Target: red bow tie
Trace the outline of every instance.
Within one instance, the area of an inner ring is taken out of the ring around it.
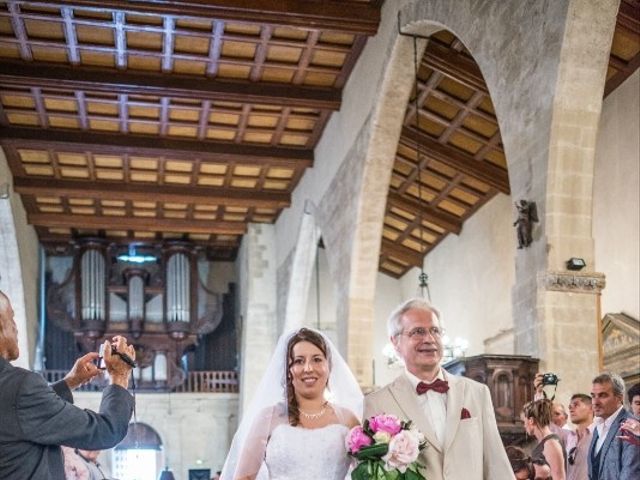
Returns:
[[[430,390],[443,394],[447,392],[449,388],[448,382],[440,379],[436,379],[433,383],[428,384],[423,382],[419,382],[416,388],[417,395],[421,395],[425,393]]]

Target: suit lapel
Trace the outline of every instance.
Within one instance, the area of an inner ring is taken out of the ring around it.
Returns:
[[[406,420],[412,420],[413,422],[425,436],[432,447],[440,452],[442,451],[436,438],[432,427],[429,423],[424,412],[418,403],[417,399],[417,395],[413,389],[411,384],[405,375],[400,375],[389,387],[390,392],[400,409],[406,417]]]
[[[445,437],[443,442],[445,451],[449,448],[455,437],[460,421],[461,411],[463,407],[465,388],[465,384],[458,378],[452,375],[445,374],[450,387],[447,396],[447,412],[445,428]]]
[[[604,464],[604,460],[608,450],[611,444],[614,439],[619,433],[620,424],[626,416],[626,412],[623,408],[620,412],[616,417],[609,430],[600,451],[600,455],[599,470],[598,474],[601,474]]]

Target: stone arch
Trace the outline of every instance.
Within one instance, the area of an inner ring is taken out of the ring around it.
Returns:
[[[569,70],[577,65],[573,50],[580,50],[579,38],[606,17],[605,25],[597,33],[596,44],[610,46],[618,0],[608,0],[595,7],[587,0],[573,0],[569,2],[545,2],[541,0],[524,5],[517,0],[498,2],[477,2],[465,9],[447,0],[429,0],[395,4],[399,28],[425,36],[445,28],[455,34],[471,53],[483,74],[495,108],[509,170],[509,180],[513,197],[535,200],[544,219],[537,240],[544,240],[546,223],[557,220],[558,203],[551,192],[558,176],[547,172],[562,155],[562,146],[566,141],[580,149],[580,136],[571,139],[571,133],[562,131],[562,121],[573,113],[586,110],[591,114],[590,123],[597,126],[602,90],[598,101],[592,93],[585,99],[575,91],[571,109],[566,112],[560,108],[575,76]],[[349,271],[348,292],[342,299],[342,315],[348,319],[347,348],[350,364],[363,384],[370,378],[371,339],[367,335],[373,314],[373,302],[386,196],[404,112],[413,79],[411,39],[398,35],[397,26],[394,33],[388,36],[386,60],[378,102],[369,124],[369,138],[361,187],[359,194]],[[547,269],[547,242],[536,241],[529,249],[516,257],[516,282],[512,294],[514,316],[522,324],[534,325],[542,307],[537,304],[538,273]],[[548,332],[528,329],[533,345],[520,344],[519,353],[540,354],[539,345]],[[600,47],[589,64],[599,73],[606,67],[606,56]],[[603,85],[604,76],[582,80],[578,83],[587,89]],[[582,38],[584,48],[593,43]],[[588,133],[595,139],[595,128]]]

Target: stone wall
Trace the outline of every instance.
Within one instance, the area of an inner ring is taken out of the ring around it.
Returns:
[[[170,467],[178,480],[188,479],[188,469],[210,468],[213,474],[223,466],[226,454],[237,425],[238,394],[231,394],[180,393],[182,394],[136,394],[137,421],[147,424],[157,431],[161,438],[166,465]],[[100,405],[101,393],[76,392],[74,396],[75,405],[97,411]],[[112,473],[111,455],[103,452],[101,459]]]
[[[640,318],[640,213],[639,209],[640,157],[640,71],[637,71],[605,99],[600,120],[596,151],[593,200],[593,235],[595,243],[595,268],[606,275],[607,285],[602,294],[601,314],[624,312],[636,319]]]

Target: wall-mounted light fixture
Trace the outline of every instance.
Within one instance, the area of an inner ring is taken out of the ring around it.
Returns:
[[[568,270],[577,271],[582,270],[586,265],[586,263],[584,259],[575,257],[571,257],[566,263],[566,266]]]

